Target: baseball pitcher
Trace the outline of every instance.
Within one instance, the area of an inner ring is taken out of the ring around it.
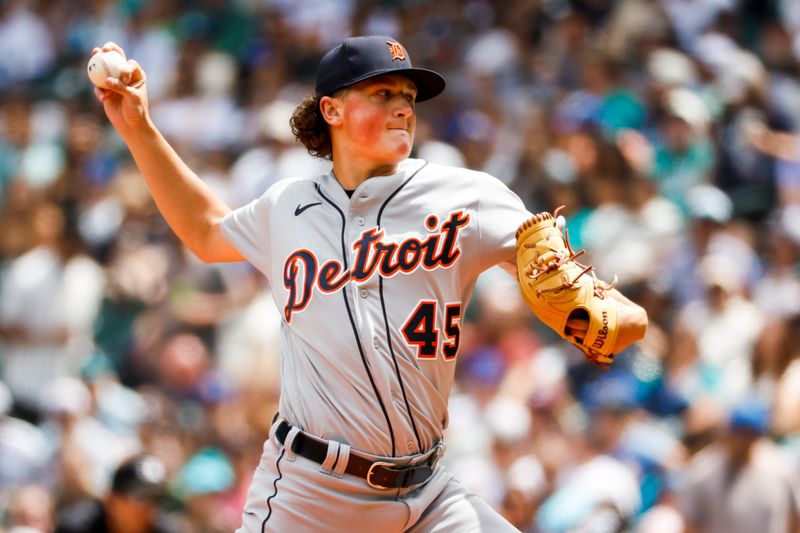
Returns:
[[[120,80],[109,78],[105,89],[95,89],[108,117],[127,144],[161,212],[180,239],[204,261],[249,261],[268,278],[275,302],[283,314],[280,407],[253,478],[242,519],[241,532],[290,531],[402,532],[515,531],[507,521],[437,464],[444,450],[443,432],[448,422],[447,407],[461,340],[464,313],[479,273],[500,262],[515,266],[524,297],[538,317],[582,350],[591,362],[607,368],[616,353],[642,337],[648,321],[644,310],[595,277],[590,267],[580,264],[562,233],[557,216],[529,213],[516,195],[489,174],[409,158],[415,134],[416,104],[433,98],[445,89],[445,79],[434,71],[413,67],[407,50],[391,36],[350,37],[325,55],[318,68],[315,92],[299,104],[291,120],[294,133],[311,154],[332,160],[332,172],[313,179],[283,179],[247,206],[231,212],[185,164],[157,130],[148,113],[145,72],[131,59]],[[99,51],[123,50],[109,42]]]

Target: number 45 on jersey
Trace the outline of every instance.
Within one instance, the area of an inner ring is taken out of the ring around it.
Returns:
[[[408,344],[417,348],[417,358],[422,359],[436,359],[439,349],[440,332],[446,339],[441,345],[441,350],[445,360],[454,360],[458,352],[460,341],[462,307],[460,302],[445,305],[444,324],[437,324],[436,318],[440,315],[437,311],[438,302],[433,300],[422,300],[411,314],[405,324],[400,330]]]

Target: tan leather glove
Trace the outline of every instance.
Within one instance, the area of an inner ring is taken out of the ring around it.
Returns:
[[[548,326],[581,350],[588,361],[606,371],[613,362],[616,342],[619,330],[619,302],[608,294],[612,286],[598,279],[592,271],[592,267],[580,264],[575,259],[584,252],[573,252],[566,237],[557,225],[557,211],[553,214],[545,212],[535,215],[520,226],[516,234],[516,255],[518,280],[524,299],[537,317]],[[578,337],[566,322],[571,319],[583,319],[588,322],[588,329]]]

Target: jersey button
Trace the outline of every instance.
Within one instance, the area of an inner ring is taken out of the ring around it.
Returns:
[[[373,346],[374,348],[378,348],[380,345],[379,339],[376,337],[377,338],[373,338]]]
[[[368,291],[365,289],[361,289],[359,293],[362,298],[367,298],[368,294]]]
[[[366,222],[366,220],[362,217],[358,217],[356,220],[357,224],[361,226],[364,226]]]
[[[409,453],[413,453],[415,444],[413,441],[409,440],[407,443],[407,448]]]

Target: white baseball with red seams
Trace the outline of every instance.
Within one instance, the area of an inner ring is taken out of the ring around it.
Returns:
[[[121,54],[115,51],[109,51],[105,52],[98,52],[91,57],[87,67],[87,74],[92,83],[98,87],[102,88],[106,88],[106,79],[110,77],[119,79],[127,66],[127,62]]]

